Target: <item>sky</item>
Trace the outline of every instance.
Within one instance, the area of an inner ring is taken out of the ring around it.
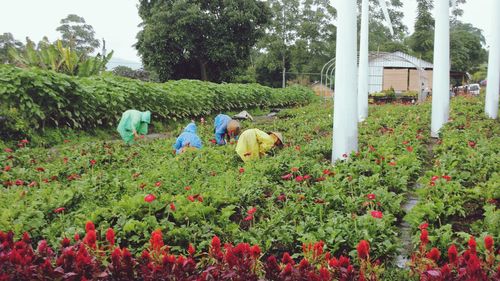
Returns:
[[[141,62],[133,45],[136,41],[136,36],[139,30],[140,18],[137,11],[138,0],[7,0],[0,0],[0,33],[9,32],[13,34],[16,39],[23,41],[26,36],[37,42],[45,35],[52,41],[60,37],[56,29],[60,24],[60,20],[71,13],[84,17],[87,23],[93,26],[96,33],[96,38],[100,39],[105,38],[108,50],[114,50],[114,58]],[[493,12],[489,7],[495,0],[467,0],[466,4],[461,7],[465,12],[462,20],[482,29],[488,43],[492,31],[489,27]],[[416,0],[403,0],[405,16],[404,22],[412,33],[416,14]]]

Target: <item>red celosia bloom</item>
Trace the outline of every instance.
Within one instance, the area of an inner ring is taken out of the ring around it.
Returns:
[[[300,175],[296,177],[295,180],[296,182],[300,182],[304,181],[304,177]]]
[[[188,246],[188,249],[187,250],[190,256],[194,255],[195,254],[195,250],[194,246],[190,243]]]
[[[494,241],[492,236],[488,235],[484,238],[484,241],[485,247],[488,251],[493,252]]]
[[[282,193],[277,197],[278,202],[279,201],[283,201],[281,202],[286,201],[286,195]]]
[[[431,181],[435,181],[439,179],[439,176],[432,176]]]
[[[190,186],[186,186],[184,189],[187,191],[191,190],[191,187]]]
[[[257,210],[257,208],[255,207],[253,207],[247,211],[248,216],[249,215],[253,215]]]
[[[19,186],[24,185],[24,181],[19,179],[18,178],[15,182],[15,185]]]
[[[419,227],[420,230],[427,229],[429,225],[426,221],[425,223],[422,223]]]
[[[303,258],[300,262],[298,268],[298,269],[302,271],[307,270],[309,266],[309,261],[308,263],[307,259]]]
[[[374,219],[375,218],[381,219],[383,217],[383,213],[380,211],[371,211],[371,215]]]
[[[324,177],[320,177],[314,180],[317,182],[325,181],[327,179]]]
[[[311,178],[311,176],[307,174],[302,177],[304,178],[302,179],[307,180]]]
[[[295,148],[296,151],[300,151],[301,149],[299,145],[296,145]]]
[[[112,228],[108,228],[107,232],[106,233],[106,239],[112,247],[113,245],[114,247],[115,241],[115,234],[113,229]]]
[[[145,202],[150,203],[156,199],[156,198],[153,194],[149,194],[145,196],[144,200]]]
[[[468,145],[472,148],[475,148],[476,144],[474,141],[468,141]]]
[[[85,228],[86,232],[89,232],[91,230],[95,230],[95,226],[92,221],[87,221],[86,224]]]
[[[160,187],[162,183],[160,182],[162,181],[157,181],[155,184],[156,187]]]
[[[437,248],[433,247],[429,252],[427,255],[427,258],[434,260],[436,263],[438,262],[441,254],[439,250]]]
[[[421,231],[420,240],[422,244],[426,245],[428,242],[429,244],[428,233],[427,229],[422,229]]]
[[[153,231],[150,240],[150,244],[152,249],[156,251],[159,251],[164,245],[163,239],[162,237],[162,233],[160,229]]]
[[[376,195],[374,194],[368,194],[367,197],[369,200],[375,200],[376,199]]]
[[[4,151],[4,152],[8,153],[12,153],[13,151],[13,150],[9,148],[5,148]]]
[[[43,172],[46,170],[42,167],[39,167],[35,169],[39,172]]]
[[[291,174],[287,174],[281,177],[283,180],[289,180],[294,176]]]
[[[319,271],[320,276],[320,280],[325,281],[331,280],[331,278],[329,270],[323,267],[321,267]]]
[[[332,172],[328,169],[324,169],[326,170],[323,170],[323,174],[326,175],[330,175],[331,173]]]
[[[396,162],[394,161],[392,161],[388,163],[390,166],[396,166]]]
[[[70,246],[70,242],[69,238],[65,237],[61,242],[62,247],[68,247]]]
[[[33,187],[37,185],[37,182],[36,181],[32,181],[29,185],[28,183],[28,187]]]
[[[96,243],[97,239],[96,237],[96,233],[94,230],[89,230],[91,231],[88,231],[82,242],[91,248],[95,249],[96,247]]]
[[[370,247],[369,243],[365,240],[361,240],[358,244],[357,247],[358,257],[362,260],[364,260],[368,258]]]
[[[121,263],[121,258],[122,254],[120,248],[117,247],[112,253],[111,256],[111,260],[114,267],[117,271],[120,267]]]
[[[196,198],[199,202],[203,202],[203,197],[201,195],[197,195],[199,196],[196,196]]]
[[[210,141],[212,144],[216,144],[217,143],[215,139],[211,139]]]
[[[75,233],[74,235],[74,239],[75,241],[79,241],[80,239],[80,237],[78,233]]]
[[[476,253],[476,247],[477,245],[475,240],[473,236],[470,236],[470,238],[468,242],[469,248],[472,252],[472,253]]]
[[[253,215],[247,215],[243,220],[245,221],[249,221],[253,219],[254,218]]]
[[[288,252],[285,252],[283,255],[282,259],[282,263],[285,264],[289,264],[294,265],[295,263],[293,259],[291,257]]]
[[[19,142],[23,144],[27,144],[30,142],[26,139],[23,139],[19,141]]]
[[[28,233],[26,232],[24,232],[22,237],[22,241],[26,243],[30,243],[30,237]]]
[[[90,165],[93,166],[97,163],[97,161],[93,159],[89,161]]]
[[[293,172],[298,172],[299,170],[300,169],[296,167],[292,167],[291,170]]]
[[[447,182],[451,181],[451,176],[448,175],[445,175],[441,177],[447,181]]]
[[[11,170],[11,167],[7,165],[7,166],[4,167],[4,171],[8,172],[9,171]]]
[[[170,204],[170,209],[171,211],[175,211],[176,209],[176,207],[174,203],[172,201]]]
[[[413,147],[411,146],[407,146],[406,149],[408,152],[413,152]]]
[[[259,246],[257,245],[255,245],[250,248],[251,255],[255,258],[258,258],[260,256],[261,252],[261,250]]]
[[[448,251],[448,259],[450,264],[455,264],[457,261],[458,253],[456,248],[455,245],[452,244],[449,248]]]
[[[187,198],[189,201],[194,202],[195,200],[193,196],[191,195],[190,194]]]
[[[61,213],[65,211],[65,207],[58,207],[60,208],[56,208],[54,211],[54,213]]]
[[[239,174],[244,173],[245,169],[243,168],[239,168],[239,173],[241,173]]]

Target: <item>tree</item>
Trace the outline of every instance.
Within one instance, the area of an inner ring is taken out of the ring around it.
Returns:
[[[414,32],[408,39],[408,44],[413,51],[416,56],[420,57],[424,60],[431,61],[433,60],[434,36],[434,24],[435,22],[432,16],[431,11],[433,7],[433,0],[417,0],[418,4],[417,9],[417,18],[414,27]]]
[[[188,78],[215,81],[226,81],[231,79],[236,73],[239,68],[248,64],[251,49],[264,33],[264,29],[269,20],[270,14],[268,7],[263,1],[251,0],[141,0],[139,4],[139,14],[143,21],[141,25],[142,29],[137,36],[136,48],[141,56],[146,69],[155,73],[160,80]]]
[[[13,48],[19,51],[23,49],[24,47],[23,43],[15,39],[11,33],[3,33],[0,37],[0,63],[8,63],[12,60],[11,59],[8,53],[9,49]]]
[[[451,47],[450,51],[451,61],[451,69],[455,71],[472,72],[478,70],[479,66],[487,61],[487,52],[484,48],[486,42],[481,30],[468,23],[464,23],[458,20],[452,21],[450,36],[450,43]]]
[[[403,23],[404,14],[402,10],[404,4],[399,0],[390,0],[387,6],[392,25],[394,31],[394,35],[391,35],[390,31],[387,25],[386,20],[380,7],[379,1],[386,1],[384,0],[370,0],[370,29],[369,49],[372,51],[380,51],[393,52],[397,51],[408,52],[409,48],[403,42],[407,35],[408,28]],[[360,6],[361,1],[358,1]]]
[[[68,16],[60,21],[61,25],[56,30],[61,33],[63,45],[85,55],[92,53],[97,48],[99,48],[100,44],[99,40],[95,39],[95,34],[94,30],[92,26],[86,23],[84,18],[74,14],[69,14]]]
[[[113,67],[112,73],[115,75],[129,78],[134,79],[136,79],[144,81],[150,81],[149,73],[143,69],[141,69],[135,70],[129,67],[125,66],[118,66],[114,68]]]

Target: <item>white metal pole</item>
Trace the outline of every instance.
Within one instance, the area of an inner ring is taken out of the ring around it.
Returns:
[[[498,117],[499,96],[500,90],[500,19],[498,13],[500,10],[500,0],[495,0],[492,7],[491,11],[498,11],[493,13],[493,17],[491,19],[491,31],[494,33],[492,37],[489,52],[488,73],[487,80],[487,84],[485,106],[485,112],[488,117],[494,119]]]
[[[369,0],[363,0],[362,2],[361,21],[360,40],[360,44],[358,78],[358,121],[361,122],[365,120],[368,116],[368,80],[369,76],[368,65],[368,57],[369,53],[368,49],[369,45]]]
[[[450,77],[449,79],[450,67],[450,35],[449,12],[449,0],[435,0],[435,27],[434,50],[434,63],[433,78],[432,101],[432,110],[431,133],[431,137],[438,137],[440,129],[448,121],[449,113],[450,94],[449,89]]]
[[[337,23],[336,69],[335,74],[334,108],[333,141],[332,162],[343,159],[352,152],[358,150],[357,105],[357,17],[356,1],[350,0],[338,0],[336,4],[338,18]]]

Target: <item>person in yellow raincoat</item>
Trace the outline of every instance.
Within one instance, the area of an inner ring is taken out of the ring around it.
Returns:
[[[258,129],[248,129],[243,132],[239,137],[236,148],[235,150],[240,157],[245,162],[256,159],[258,159],[274,147],[278,147],[283,145],[283,138],[281,134],[276,132],[272,132],[266,133]]]

